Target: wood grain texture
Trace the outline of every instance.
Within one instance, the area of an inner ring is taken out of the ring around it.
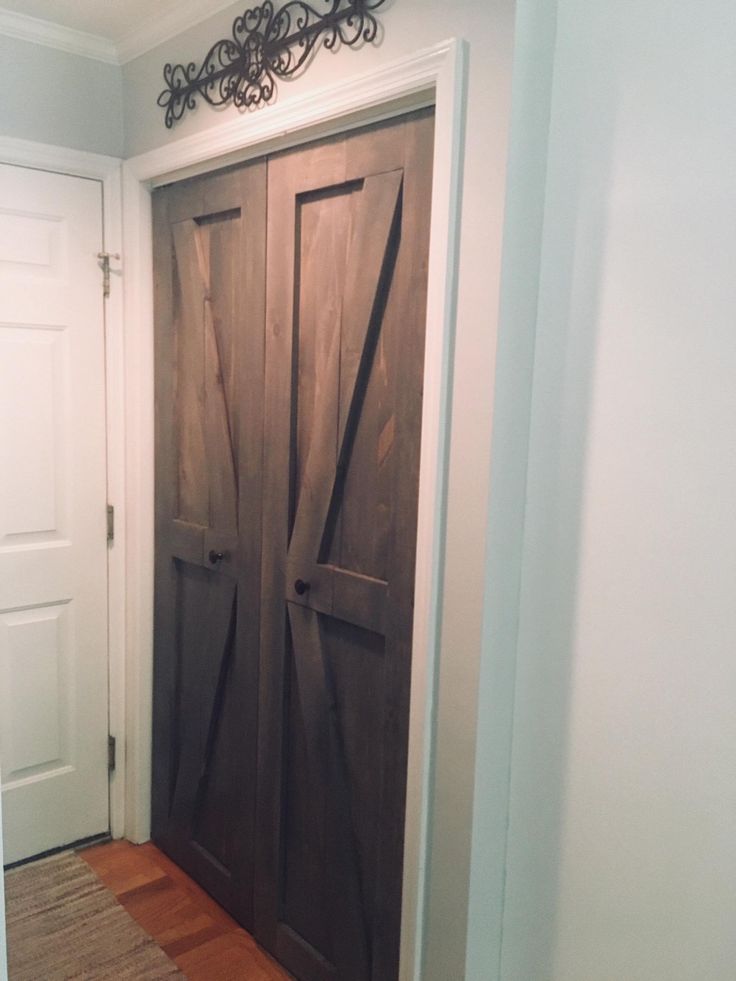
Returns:
[[[433,125],[432,112],[426,111],[155,193],[157,336],[157,513],[154,839],[302,981],[396,981],[398,974],[404,818]]]
[[[416,524],[433,117],[424,115],[282,155],[269,162],[264,503],[258,830],[255,913],[255,935],[304,981],[393,981],[397,979]]]
[[[155,601],[153,839],[245,924],[252,923],[260,567],[265,205],[266,164],[260,162],[158,190],[154,195],[156,383],[156,596]]]
[[[126,910],[178,966],[190,981],[289,981],[291,976],[272,960],[242,928],[190,878],[151,843],[138,847],[122,840],[82,850],[79,853]]]
[[[434,144],[434,114],[424,112],[404,131],[404,181],[402,189],[402,240],[416,244],[412,249],[399,248],[384,317],[394,328],[387,332],[388,358],[397,367],[394,383],[394,422],[391,443],[390,497],[392,504],[390,543],[386,556],[388,645],[393,655],[384,660],[382,733],[386,750],[382,772],[380,798],[394,801],[392,807],[384,813],[376,831],[378,835],[375,891],[376,915],[376,937],[373,978],[395,978],[400,940],[402,881],[395,871],[403,862],[409,707],[410,696],[420,450],[432,172],[430,163]]]

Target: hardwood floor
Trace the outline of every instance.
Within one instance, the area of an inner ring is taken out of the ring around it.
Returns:
[[[137,846],[125,841],[116,841],[80,850],[79,854],[91,867],[129,913],[155,940],[191,981],[290,981],[291,977],[216,903],[203,890],[151,843]]]

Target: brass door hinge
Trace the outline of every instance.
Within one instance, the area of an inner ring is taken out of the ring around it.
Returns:
[[[100,260],[103,273],[103,298],[109,298],[110,294],[110,259],[120,260],[121,257],[119,253],[111,253],[103,251],[97,254],[97,258]]]

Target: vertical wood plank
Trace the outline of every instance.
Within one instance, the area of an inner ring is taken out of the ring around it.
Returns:
[[[189,673],[188,682],[179,706],[181,720],[180,731],[180,761],[174,793],[171,819],[182,833],[191,836],[196,816],[197,805],[208,762],[208,752],[219,720],[216,713],[233,648],[235,625],[235,585],[229,580],[209,581],[206,601],[200,609],[200,629],[194,645],[189,638],[182,638],[182,644],[188,648]]]
[[[310,781],[315,792],[324,794],[328,806],[334,837],[328,844],[330,863],[323,871],[331,882],[332,918],[329,927],[337,976],[357,981],[369,981],[371,975],[370,960],[370,943],[365,915],[365,900],[359,859],[351,809],[351,796],[343,742],[336,711],[334,688],[325,659],[317,614],[304,606],[289,603],[289,618],[304,721]]]
[[[295,276],[299,275],[297,264],[297,196],[320,187],[341,185],[345,179],[345,148],[342,140],[331,140],[319,147],[306,150],[298,159],[292,154],[280,155],[269,162],[264,428],[263,501],[262,596],[258,771],[260,776],[257,821],[259,847],[256,860],[255,891],[255,933],[268,949],[276,950],[279,935],[282,821],[282,782],[284,770],[284,693],[287,679],[286,582],[286,559],[294,496],[294,445],[296,420],[292,415],[299,353],[295,343]]]
[[[387,396],[390,373],[385,360],[383,305],[388,294],[395,258],[399,220],[400,191],[403,176],[400,170],[366,178],[358,195],[344,290],[338,435],[340,477],[341,483],[330,519],[334,526],[335,541],[331,543],[330,554],[340,567],[381,578],[385,575],[384,558],[388,543],[388,517],[391,505],[386,492],[386,460],[391,444],[392,407]],[[369,434],[366,444],[360,445],[363,434]]]
[[[341,353],[340,403],[336,408],[339,415],[338,443],[342,456],[347,455],[346,434],[355,423],[362,407],[362,393],[371,367],[372,343],[379,331],[393,263],[389,254],[389,244],[396,217],[403,176],[402,170],[366,177],[358,199],[344,286],[343,323]]]
[[[176,431],[178,435],[178,507],[176,516],[190,522],[206,526],[209,520],[209,484],[207,472],[206,429],[206,406],[204,306],[206,291],[198,256],[198,229],[194,220],[174,223],[172,230],[174,243],[179,302],[176,314],[177,321],[175,362],[176,404]]]
[[[157,544],[154,721],[156,736],[154,764],[154,836],[157,842],[243,923],[252,926],[259,639],[263,356],[263,322],[265,306],[266,168],[262,161],[230,171],[198,178],[156,192],[157,279],[161,281],[156,313],[157,363]],[[174,490],[184,471],[186,515],[179,515]],[[209,561],[209,550],[224,552],[226,557]]]
[[[260,643],[258,764],[259,781],[256,821],[258,848],[255,861],[254,933],[267,949],[275,952],[279,920],[280,846],[282,831],[280,792],[283,768],[282,695],[286,681],[285,564],[289,525],[292,464],[291,452],[292,432],[291,404],[293,387],[292,368],[294,323],[293,294],[290,272],[295,263],[295,182],[286,162],[269,165],[267,214],[269,225],[267,263],[264,388],[264,435],[263,486],[261,592],[262,601]]]
[[[427,248],[428,209],[431,174],[431,119],[429,141],[406,135],[422,119],[401,122],[284,155],[269,163],[264,533],[259,814],[258,825],[265,844],[256,893],[256,935],[308,981],[395,981],[398,967],[414,562]],[[311,276],[303,257],[340,235],[321,226],[338,220],[348,236],[344,274],[339,283]],[[324,842],[331,842],[334,869],[327,897],[310,888],[311,855],[328,855]],[[320,916],[337,930],[330,941],[314,925],[314,903],[324,904]],[[294,822],[315,840],[295,845]],[[359,738],[360,720],[373,720],[377,731]],[[297,577],[313,584],[300,596],[293,589]],[[342,146],[341,166],[316,168],[314,163],[337,160]],[[341,309],[339,339],[333,328],[335,308]],[[343,197],[348,209],[324,205]],[[349,488],[349,511],[342,511],[342,497]],[[328,522],[335,532],[331,546],[325,538]],[[312,314],[324,299],[324,318]],[[407,221],[407,208],[424,212]],[[301,759],[303,769],[284,762]]]
[[[175,449],[175,392],[173,367],[176,355],[173,304],[173,249],[167,196],[156,192],[153,197],[154,316],[157,327],[154,335],[155,395],[155,451],[156,473],[155,514],[155,569],[154,650],[158,652],[169,650],[176,627],[176,577],[172,558],[171,519],[178,511],[177,468]],[[154,791],[152,795],[152,833],[156,833],[166,825],[172,793],[175,711],[173,696],[176,682],[176,660],[170,656],[154,657],[153,682],[157,707],[153,720],[152,780]]]
[[[384,690],[386,694],[384,737],[392,752],[386,753],[381,795],[384,802],[377,861],[375,979],[393,977],[397,970],[400,939],[402,879],[390,870],[402,867],[404,844],[404,828],[415,570],[427,284],[434,116],[427,110],[406,121],[402,143],[404,158],[404,181],[402,219],[402,239],[412,247],[400,249],[385,315],[395,326],[393,359],[399,381],[396,386],[391,535],[391,547],[387,555],[388,601],[386,642],[393,655],[385,660]]]

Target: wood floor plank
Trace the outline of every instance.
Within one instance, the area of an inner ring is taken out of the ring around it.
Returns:
[[[151,843],[137,846],[125,841],[116,841],[83,849],[79,853],[132,917],[145,929],[191,981],[290,981],[291,976],[257,945],[254,939],[202,889]]]

